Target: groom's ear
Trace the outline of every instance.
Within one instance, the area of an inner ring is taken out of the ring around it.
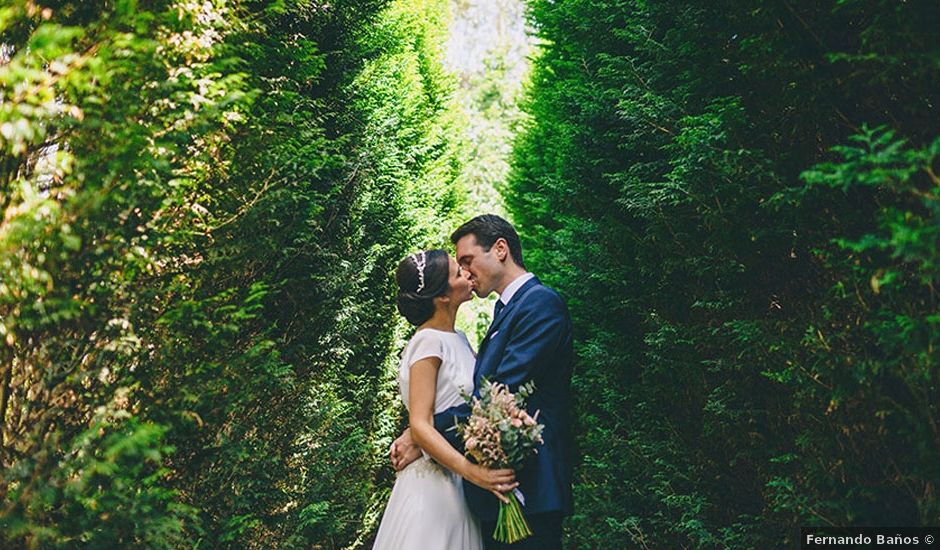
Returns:
[[[493,248],[497,256],[497,260],[503,261],[510,257],[508,243],[505,238],[499,238],[493,243]]]

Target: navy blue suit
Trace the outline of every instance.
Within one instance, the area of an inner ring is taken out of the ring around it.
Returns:
[[[543,433],[544,443],[516,475],[525,499],[524,515],[556,514],[559,518],[572,513],[571,378],[574,359],[571,320],[565,303],[556,292],[533,278],[524,283],[494,319],[478,351],[474,375],[474,394],[478,396],[482,378],[505,384],[515,393],[524,382],[535,381],[535,391],[527,400],[527,408],[530,414],[540,411],[538,421],[545,425]],[[465,494],[470,508],[483,522],[496,521],[499,502],[493,494],[465,481]],[[454,429],[455,421],[465,421],[470,415],[470,406],[463,404],[434,415],[435,426],[455,448],[463,451],[462,441]]]

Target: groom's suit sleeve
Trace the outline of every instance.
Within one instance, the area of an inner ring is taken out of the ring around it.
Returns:
[[[519,309],[516,313],[512,331],[493,375],[489,377],[490,381],[506,384],[511,392],[516,392],[520,385],[535,378],[540,367],[548,362],[547,359],[556,353],[569,328],[565,306],[560,297],[550,291],[544,290],[536,295],[517,305]],[[434,427],[458,450],[463,451],[463,442],[453,427],[456,422],[466,422],[472,412],[467,404],[461,404],[434,415]],[[474,394],[478,395],[477,387]]]
[[[455,422],[465,423],[469,417],[471,413],[470,407],[465,403],[450,408],[440,413],[434,414],[434,426],[454,448],[461,452],[464,452],[463,441],[455,428]]]

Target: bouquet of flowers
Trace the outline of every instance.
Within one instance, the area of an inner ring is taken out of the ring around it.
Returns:
[[[486,468],[509,468],[519,471],[528,455],[538,452],[537,446],[543,443],[542,434],[545,425],[537,423],[538,411],[532,417],[525,411],[525,400],[534,390],[534,382],[521,386],[516,394],[510,393],[505,385],[484,380],[479,398],[463,395],[471,406],[471,416],[466,424],[458,424],[457,428],[464,441],[465,453]],[[533,534],[522,513],[520,500],[524,506],[524,497],[517,488],[507,495],[509,503],[501,502],[493,538],[499,542],[514,543]]]

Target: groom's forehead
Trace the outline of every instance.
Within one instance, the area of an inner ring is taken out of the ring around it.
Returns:
[[[458,262],[465,260],[473,256],[477,250],[478,245],[476,236],[472,234],[467,234],[456,242],[456,254]]]
[[[474,234],[470,233],[460,238],[456,243],[456,249],[466,251],[468,252],[475,247],[478,246],[477,238]]]

